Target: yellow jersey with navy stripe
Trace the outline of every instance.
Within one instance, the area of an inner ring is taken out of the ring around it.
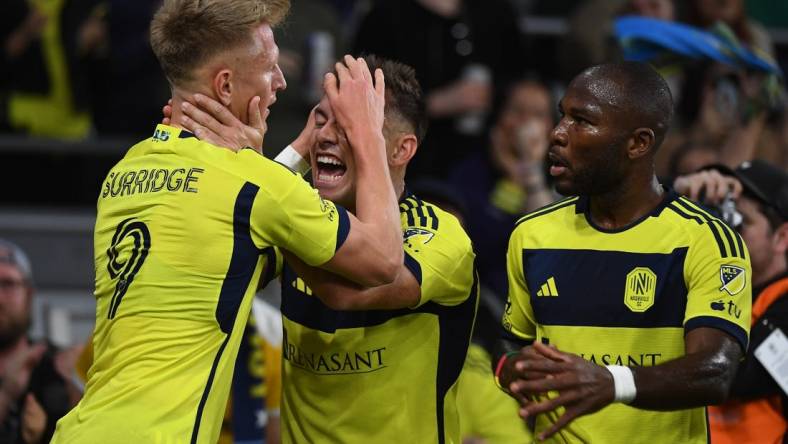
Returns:
[[[458,379],[468,349],[478,302],[478,289],[471,242],[456,218],[434,206],[411,195],[401,202],[401,217],[404,234],[405,264],[421,286],[421,299],[416,307],[396,310],[338,311],[326,307],[285,263],[282,277],[283,353],[282,437],[283,443],[448,443],[460,443],[458,416],[455,403]]]
[[[594,225],[590,217],[588,197],[568,198],[522,218],[511,235],[507,258],[509,297],[503,318],[504,329],[523,341],[542,341],[601,365],[654,366],[684,356],[684,334],[697,327],[709,327],[722,330],[737,340],[744,350],[747,346],[751,304],[751,270],[746,247],[737,233],[690,200],[667,191],[661,204],[641,219],[619,230],[604,230]],[[553,443],[704,443],[708,441],[706,408],[664,412],[644,411],[622,404],[613,404],[593,414],[576,419],[554,437]],[[536,432],[545,431],[564,411],[560,410],[536,417]]]
[[[112,168],[101,187],[94,236],[96,323],[93,340],[94,357],[82,401],[58,423],[53,443],[216,443],[227,402],[234,365],[257,284],[273,256],[274,245],[291,250],[312,266],[327,262],[346,239],[349,223],[345,210],[321,198],[301,177],[250,149],[234,152],[205,143],[174,127],[159,125],[152,137],[133,146],[119,163]]]

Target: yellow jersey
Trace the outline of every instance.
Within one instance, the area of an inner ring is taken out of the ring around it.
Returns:
[[[511,236],[507,258],[509,297],[503,319],[504,329],[522,340],[548,343],[600,365],[653,366],[684,356],[684,335],[693,328],[708,327],[722,330],[737,340],[743,349],[747,347],[751,302],[751,270],[747,250],[738,233],[689,200],[667,190],[661,204],[649,214],[626,227],[616,230],[606,230],[594,225],[590,217],[588,197],[571,197],[521,218]],[[592,414],[576,419],[551,439],[557,443],[667,443],[699,444],[708,442],[706,409],[702,407],[668,412],[647,411],[616,403]],[[545,431],[562,414],[563,408],[536,417],[536,434]]]
[[[463,440],[470,440],[477,439],[487,444],[531,444],[535,442],[534,436],[524,420],[519,417],[519,406],[517,402],[497,387],[490,367],[491,357],[482,346],[472,343],[469,349],[467,358],[459,378],[457,400],[457,404],[461,434]]]
[[[249,149],[236,152],[210,145],[177,128],[159,124],[152,137],[134,145],[103,181],[98,202],[94,241],[96,316],[94,355],[82,401],[57,424],[53,443],[216,443],[226,405],[236,357],[249,314],[252,297],[276,245],[291,251],[312,266],[328,262],[347,237],[350,222],[344,209],[322,199],[299,175]]]
[[[421,286],[421,298],[416,307],[394,310],[340,311],[331,309],[324,305],[286,264],[282,276],[283,352],[282,443],[377,443],[461,443],[456,403],[457,381],[467,353],[478,303],[478,287],[474,267],[475,255],[469,238],[455,217],[413,195],[401,200],[400,211],[404,235],[405,265]]]

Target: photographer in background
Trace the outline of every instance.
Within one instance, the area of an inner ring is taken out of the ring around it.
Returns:
[[[674,184],[676,191],[715,208],[725,221],[737,229],[746,243],[751,256],[753,293],[752,325],[747,356],[741,363],[731,389],[729,401],[721,405],[708,408],[712,443],[717,444],[777,443],[786,441],[788,398],[755,355],[755,350],[777,329],[788,332],[788,255],[788,173],[762,160],[742,163],[735,171],[722,166],[712,166],[695,174],[679,177]]]

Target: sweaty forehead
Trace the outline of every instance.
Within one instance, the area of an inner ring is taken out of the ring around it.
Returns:
[[[570,88],[574,93],[593,104],[605,108],[609,108],[620,109],[624,108],[626,102],[622,85],[613,78],[596,75],[592,72],[583,73],[572,81]]]

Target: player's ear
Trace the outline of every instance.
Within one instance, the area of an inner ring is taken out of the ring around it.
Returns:
[[[390,156],[390,160],[389,162],[391,166],[405,166],[415,154],[418,147],[418,141],[415,135],[411,133],[406,133],[397,138],[396,143]]]
[[[215,75],[212,83],[214,95],[223,105],[228,106],[232,103],[232,93],[233,92],[232,83],[233,78],[231,70],[225,68],[218,71]]]
[[[788,222],[785,222],[776,228],[773,237],[774,246],[776,254],[780,254],[784,255],[787,250],[788,252]]]
[[[652,151],[655,141],[655,134],[653,130],[649,128],[637,128],[633,133],[627,148],[628,157],[633,160],[640,158]]]

